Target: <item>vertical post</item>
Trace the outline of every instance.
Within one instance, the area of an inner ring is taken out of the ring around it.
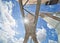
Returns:
[[[23,18],[25,17],[24,12],[22,0],[19,0],[20,8]]]
[[[35,18],[34,20],[35,28],[36,26],[39,14],[40,7],[41,3],[41,0],[37,0],[36,10],[35,14]]]

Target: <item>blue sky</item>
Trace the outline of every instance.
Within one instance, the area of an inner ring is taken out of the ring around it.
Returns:
[[[24,24],[23,24],[22,16],[20,11],[20,6],[19,6],[19,3],[17,1],[14,1],[14,0],[3,0],[3,1],[8,1],[9,2],[9,1],[12,1],[13,4],[14,4],[13,8],[12,8],[12,16],[15,20],[17,24],[17,27],[15,27],[15,31],[17,31],[19,34],[16,34],[14,35],[14,38],[16,38],[18,41],[21,37],[24,38],[24,34],[25,34],[25,28],[24,28]],[[40,28],[40,32],[41,30],[44,31],[42,30],[44,28],[44,30],[46,30],[46,37],[45,37],[45,40],[42,41],[42,43],[49,43],[49,39],[50,41],[52,40],[52,41],[56,41],[57,42],[58,41],[58,36],[56,30],[54,28],[49,28],[49,26],[47,25],[48,23],[42,19],[41,17],[38,18],[38,22],[37,22],[37,28],[36,28],[36,31],[39,31]],[[56,12],[56,11],[59,12],[60,10],[59,9],[60,9],[59,5],[60,6],[60,4],[57,4],[57,5],[52,5],[52,6],[45,6],[44,4],[43,5],[41,5],[42,7],[41,7],[41,10],[40,10],[41,12],[45,12],[46,11],[46,12]],[[35,8],[37,7],[35,5],[27,5],[27,6],[25,6],[25,9],[26,9],[32,13],[34,13],[35,12]],[[57,8],[58,6],[59,8]],[[44,32],[43,33],[44,34]],[[33,9],[32,9],[33,8]],[[46,8],[46,9],[45,8]],[[56,9],[57,8],[57,9]],[[25,12],[26,13],[26,12]],[[38,33],[38,32],[37,32]],[[39,40],[40,41],[40,40]]]

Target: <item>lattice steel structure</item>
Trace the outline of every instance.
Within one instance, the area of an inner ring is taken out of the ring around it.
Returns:
[[[35,3],[33,2],[31,3],[35,4],[36,4],[36,10],[35,15],[25,9],[24,8],[24,6],[28,3],[29,5],[28,1],[29,3],[29,0],[26,0],[26,1],[23,5],[23,2],[24,0],[19,0],[20,8],[23,19],[24,22],[24,18],[28,18],[29,19],[29,23],[28,24],[24,23],[26,33],[25,34],[24,42],[22,43],[27,43],[27,41],[29,37],[30,36],[31,36],[34,42],[37,43],[38,43],[36,36],[36,26],[38,18],[38,16],[42,17],[44,19],[48,22],[49,21],[44,18],[49,17],[55,20],[60,21],[60,18],[56,16],[50,15],[54,13],[47,13],[41,12],[43,13],[39,12],[41,3],[42,3],[46,2],[47,0],[43,2],[44,1],[40,0],[36,0]],[[29,13],[27,17],[26,14],[25,16],[24,9],[25,11]],[[25,20],[26,22],[28,21],[26,20]],[[59,11],[58,13],[60,14]],[[56,14],[57,14],[57,13],[56,12]],[[29,16],[30,16],[30,17],[29,18]],[[41,2],[41,1],[42,1],[42,2]]]

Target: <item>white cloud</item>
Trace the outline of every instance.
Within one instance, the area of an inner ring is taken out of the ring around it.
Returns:
[[[12,12],[12,9],[14,5],[12,2],[13,1],[8,1],[10,2],[6,2],[7,7],[8,5],[9,10],[9,14],[13,13]]]
[[[46,31],[43,27],[42,29],[38,29],[37,36],[38,41],[41,42],[46,38]]]
[[[4,37],[0,37],[0,43],[7,43],[7,41]]]
[[[18,2],[19,2],[19,0],[15,0]]]
[[[16,25],[14,18],[11,16],[12,12],[13,3],[10,1],[8,5],[8,2],[4,3],[2,3],[1,8],[1,13],[4,18],[3,19],[8,22],[6,24],[12,25],[12,26]],[[10,9],[9,10],[9,8],[10,8]]]
[[[0,29],[1,27],[0,32],[0,36],[4,38],[0,38],[0,39],[5,40],[9,41],[8,40],[10,39],[7,38],[13,39],[11,40],[15,40],[13,38],[15,34],[16,33],[17,33],[14,29],[14,28],[16,25],[15,19],[10,15],[12,15],[12,11],[13,3],[11,1],[7,2],[2,2],[4,1],[0,0]],[[2,30],[1,31],[1,29],[2,29]],[[6,42],[6,43],[7,43],[8,42]]]
[[[14,19],[8,11],[9,11],[8,6],[4,3],[2,3],[1,10],[1,14],[2,18],[0,18],[4,21],[2,23],[4,28],[3,29],[9,32],[10,30],[10,34],[12,32],[13,33],[12,27],[16,25],[16,23]],[[11,8],[11,10],[12,10],[12,9]]]
[[[24,40],[25,39],[21,37],[20,39],[15,42],[16,43],[23,43]]]
[[[54,27],[47,23],[47,25],[50,29],[54,28]]]
[[[58,42],[53,40],[49,40],[49,43],[58,43]]]
[[[21,39],[20,37],[19,42],[23,43],[24,39],[22,37]]]

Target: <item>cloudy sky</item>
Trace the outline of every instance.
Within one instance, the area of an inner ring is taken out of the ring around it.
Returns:
[[[16,0],[0,0],[0,43],[23,43],[24,37],[25,36],[25,29],[24,29],[23,21],[22,21],[22,16],[20,11],[19,4]],[[37,38],[39,43],[58,43],[58,36],[56,30],[50,25],[40,17],[38,18],[37,26],[36,27],[38,27],[36,29]],[[44,4],[43,5],[41,5],[42,7],[41,7],[41,12],[46,10],[46,11],[50,11],[50,12],[56,12],[56,11],[60,11],[60,10],[56,10],[54,11],[54,10],[52,10],[52,9],[55,9],[56,7],[53,7],[56,6],[55,4],[54,6],[45,6]],[[35,7],[34,7],[35,5],[27,5],[27,6],[25,6],[26,9],[33,13],[35,12]],[[43,9],[44,6],[48,8],[44,10]],[[32,40],[29,38],[29,42],[28,43]],[[56,5],[59,6],[59,4]],[[52,8],[51,10],[50,7]],[[26,11],[25,13],[27,13]],[[33,9],[32,9],[33,8]],[[49,9],[50,9],[50,10]]]

